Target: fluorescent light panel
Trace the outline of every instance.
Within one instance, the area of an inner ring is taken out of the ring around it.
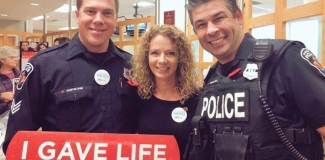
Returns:
[[[69,5],[65,4],[63,5],[54,11],[57,12],[64,13],[68,13],[69,11]],[[72,11],[75,10],[76,10],[76,6],[72,6]]]
[[[145,7],[154,5],[155,4],[148,2],[144,1],[140,1],[142,2],[134,3],[133,6],[135,6],[136,4],[140,7]]]
[[[8,16],[8,14],[0,14],[0,15],[4,17]]]
[[[35,6],[39,6],[39,4],[37,3],[30,3],[30,5]]]
[[[33,18],[32,20],[42,20],[44,18],[43,14],[42,16],[38,16]],[[48,18],[50,16],[45,16]]]

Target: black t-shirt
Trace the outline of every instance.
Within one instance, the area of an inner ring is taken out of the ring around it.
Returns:
[[[180,156],[182,156],[184,152],[186,145],[189,133],[191,132],[191,120],[195,113],[196,107],[198,102],[198,98],[196,96],[189,99],[183,105],[178,101],[170,101],[162,100],[153,96],[148,100],[143,100],[140,109],[140,113],[138,121],[138,133],[143,134],[171,135],[174,135],[179,147],[180,152]],[[175,122],[178,121],[182,121],[183,116],[178,119],[172,116],[172,112],[180,108],[185,108],[187,114],[186,119],[182,122]]]

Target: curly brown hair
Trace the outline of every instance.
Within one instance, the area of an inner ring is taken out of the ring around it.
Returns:
[[[153,74],[149,67],[149,62],[148,58],[150,45],[149,45],[151,40],[158,35],[162,35],[168,37],[174,45],[177,50],[179,54],[178,59],[178,65],[176,73],[177,77],[176,88],[180,93],[182,97],[182,102],[189,98],[194,94],[198,94],[199,92],[198,77],[195,71],[194,57],[194,53],[192,49],[192,45],[185,34],[180,30],[174,26],[168,25],[163,25],[161,26],[156,26],[152,27],[146,32],[142,35],[136,47],[135,53],[132,60],[132,64],[133,72],[132,79],[138,83],[138,92],[139,96],[143,99],[150,99],[156,87],[155,83],[155,79]]]

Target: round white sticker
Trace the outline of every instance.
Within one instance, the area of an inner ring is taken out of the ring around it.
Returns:
[[[185,121],[187,117],[187,112],[183,109],[184,108],[178,107],[174,109],[171,114],[172,118],[175,122],[180,123]]]
[[[110,75],[109,74],[106,70],[101,69],[97,71],[96,72],[94,76],[94,78],[97,83],[97,84],[101,85],[105,85],[109,83],[110,79]]]

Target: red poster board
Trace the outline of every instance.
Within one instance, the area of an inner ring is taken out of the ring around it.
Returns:
[[[174,10],[172,11],[165,11],[164,14],[164,24],[173,25],[175,25],[175,11]]]
[[[59,159],[63,160],[78,159],[82,159],[91,160],[95,159],[106,160],[152,160],[179,160],[180,155],[177,143],[173,136],[153,135],[129,134],[114,134],[92,133],[55,132],[29,131],[19,131],[13,138],[8,148],[6,156],[6,160],[29,159]]]

